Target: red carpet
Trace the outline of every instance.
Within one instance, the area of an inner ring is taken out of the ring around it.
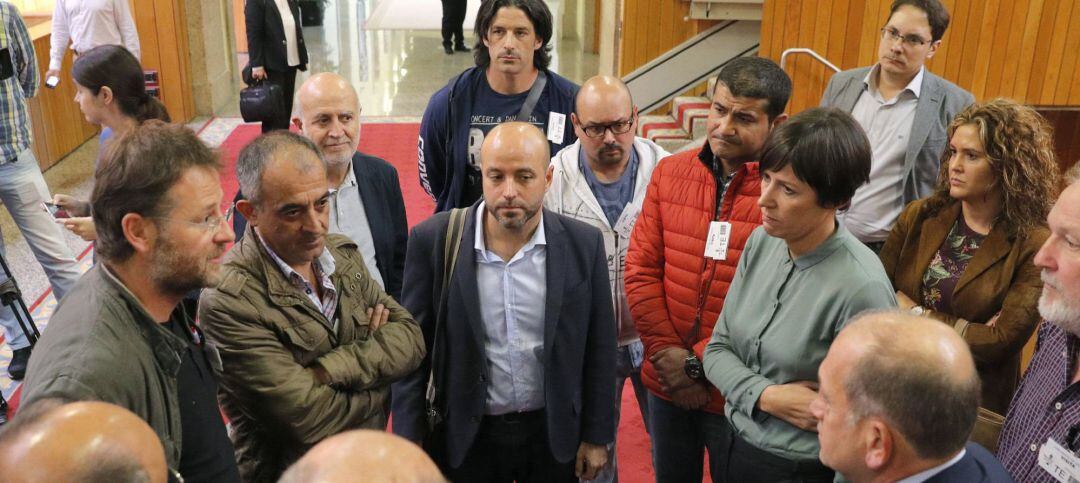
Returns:
[[[410,227],[428,218],[434,209],[434,203],[419,185],[417,165],[417,144],[419,124],[411,123],[372,123],[362,125],[360,151],[385,159],[397,168]],[[646,483],[655,481],[651,461],[650,446],[632,386],[628,383],[624,390],[622,412],[618,435],[618,452],[620,483]],[[222,180],[226,200],[232,200],[237,190],[235,174],[235,160],[242,148],[260,134],[260,127],[256,125],[241,125],[232,132],[221,147],[227,164]]]

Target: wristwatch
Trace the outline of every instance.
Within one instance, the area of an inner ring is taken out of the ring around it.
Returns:
[[[920,306],[915,306],[910,309],[910,313],[913,315],[918,316],[923,316],[926,311],[924,307]]]
[[[690,379],[699,380],[704,377],[702,362],[697,358],[695,354],[692,353],[685,358],[685,365],[684,369],[686,374]]]

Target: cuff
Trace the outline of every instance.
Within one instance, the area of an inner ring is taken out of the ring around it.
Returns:
[[[953,326],[954,330],[962,337],[963,337],[970,323],[964,319],[958,318]]]
[[[751,382],[746,390],[735,398],[735,404],[734,409],[741,412],[752,419],[758,411],[757,404],[764,389],[775,384],[774,382],[761,376],[757,381]],[[731,403],[733,399],[729,398],[727,402]]]
[[[338,387],[347,386],[352,379],[356,377],[352,370],[352,366],[344,355],[335,352],[331,352],[317,359],[316,363],[322,366],[329,377],[329,385]]]

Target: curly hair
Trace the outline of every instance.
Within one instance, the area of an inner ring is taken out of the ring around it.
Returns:
[[[1052,126],[1033,109],[1008,99],[999,98],[980,104],[973,104],[957,115],[950,124],[947,131],[950,141],[957,128],[967,125],[973,125],[977,130],[992,171],[1002,187],[1002,212],[999,219],[1012,236],[1025,236],[1030,229],[1045,225],[1047,216],[1057,194],[1060,174],[1053,149]],[[949,194],[949,171],[950,149],[946,149],[942,156],[938,186],[926,206],[932,216],[954,201]]]

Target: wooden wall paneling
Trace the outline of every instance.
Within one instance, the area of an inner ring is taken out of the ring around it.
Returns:
[[[1047,63],[1051,47],[1051,42],[1053,35],[1054,15],[1061,0],[1046,0],[1038,12],[1039,19],[1035,39],[1034,49],[1032,53],[1030,68],[1024,72],[1027,82],[1017,95],[1017,97],[1036,104],[1046,81]]]
[[[1059,82],[1059,77],[1064,60],[1065,46],[1068,33],[1068,26],[1073,7],[1074,1],[1060,1],[1056,12],[1053,17],[1053,24],[1049,50],[1047,59],[1043,85],[1038,97],[1037,104],[1052,104]]]
[[[679,44],[675,40],[674,22],[652,22],[651,26],[656,29],[656,38],[662,39],[663,45],[675,45]],[[663,1],[659,2],[653,2],[658,10],[656,18],[660,19],[667,18],[673,18],[674,9],[675,5],[674,2]],[[668,49],[654,42],[651,58],[658,56]]]
[[[832,17],[839,0],[823,0],[821,5],[816,9],[817,14],[813,44],[813,49],[820,53],[827,52],[831,26]],[[828,68],[822,63],[814,59],[811,60],[812,72],[808,88],[808,94],[805,100],[804,109],[817,106],[820,102],[820,98],[824,91],[825,86],[824,81],[827,75]]]
[[[1016,99],[1024,99],[1030,80],[1030,75],[1035,54],[1041,20],[1041,13],[1044,2],[1040,0],[1032,0],[1029,4],[1027,18],[1024,24],[1023,36],[1020,47],[1020,58],[1015,82],[1012,89],[1006,93],[1010,97]]]
[[[965,44],[967,21],[971,3],[971,0],[955,0],[950,10],[951,20],[949,28],[943,38],[942,47],[943,47],[942,56],[935,55],[932,62],[927,64],[929,69],[948,79],[957,79],[961,68],[960,64],[963,56]]]
[[[638,6],[636,0],[624,0],[623,5],[622,32],[619,36],[618,57],[618,71],[620,76],[624,76],[633,70],[630,66],[635,55],[635,44],[632,37],[633,33],[631,29],[636,27],[636,22],[639,16],[638,11]]]
[[[1072,82],[1076,80],[1078,61],[1080,54],[1080,7],[1074,6],[1070,19],[1065,47],[1065,52],[1060,70],[1061,74],[1052,105],[1076,104],[1078,102],[1071,101]]]
[[[827,46],[822,54],[833,64],[839,66],[843,65],[843,60],[845,52],[845,32],[850,29],[840,27],[849,25],[851,12],[855,10],[851,8],[851,0],[833,0],[833,11],[835,16],[831,27]],[[823,93],[834,72],[830,69],[823,67],[824,76],[822,78],[821,88]],[[820,105],[820,99],[814,105]]]
[[[762,25],[760,39],[759,55],[764,57],[775,58],[771,50],[775,44],[773,38],[777,33],[774,26],[777,6],[777,1],[768,1],[763,3],[762,8]]]
[[[873,0],[867,0],[864,11],[866,12],[861,28],[862,32],[859,52],[859,56],[855,63],[842,68],[848,69],[876,62],[878,49],[881,37],[880,29],[884,26],[887,21],[888,11],[888,6],[883,7],[881,2]],[[867,41],[867,39],[874,39],[874,42]]]
[[[1010,55],[1009,48],[1009,41],[1013,31],[1017,29],[1013,27],[1014,16],[1016,9],[1014,2],[1010,0],[1003,0],[999,7],[999,17],[994,28],[994,40],[990,52],[990,59],[986,83],[985,91],[977,95],[976,99],[984,99],[998,96],[1002,91],[1002,85],[1006,71],[1006,62]]]
[[[959,72],[952,77],[957,80],[957,84],[967,86],[973,86],[976,68],[975,63],[981,50],[980,37],[986,5],[986,0],[973,0],[969,5],[969,9],[966,32],[964,32],[964,43],[962,56],[959,60]]]
[[[800,21],[802,14],[802,0],[786,0],[784,33],[783,48],[800,47],[799,42]],[[802,56],[794,56],[789,58],[786,67],[786,71],[793,81],[796,79],[802,79],[798,73]],[[793,82],[793,87],[791,99],[789,102],[788,112],[794,113],[799,111],[793,109],[793,105],[798,99],[797,94],[800,86],[798,82]],[[779,60],[779,52],[774,60]]]
[[[987,0],[978,33],[978,48],[975,56],[972,82],[968,84],[973,95],[978,99],[983,99],[985,95],[987,82],[989,74],[989,67],[992,54],[1000,55],[1000,53],[994,52],[992,48],[995,42],[996,24],[999,20],[998,14],[1001,6],[1001,0]]]
[[[861,34],[860,29],[850,27],[853,26],[864,25],[864,21],[872,23],[865,15],[864,0],[851,0],[847,8],[848,15],[847,16],[846,33],[839,48],[841,54],[829,60],[842,69],[846,69],[857,64],[860,50],[857,46],[865,42],[870,43],[876,46],[876,41],[863,41]],[[877,39],[875,35],[872,39]]]
[[[1001,82],[996,92],[997,96],[1010,97],[1015,97],[1014,88],[1017,82],[1018,71],[1021,67],[1022,51],[1022,44],[1025,34],[1025,26],[1030,15],[1028,5],[1023,2],[1018,1],[1013,3],[1014,12],[1011,27],[1008,31],[1008,40],[1004,49],[1005,57]]]

